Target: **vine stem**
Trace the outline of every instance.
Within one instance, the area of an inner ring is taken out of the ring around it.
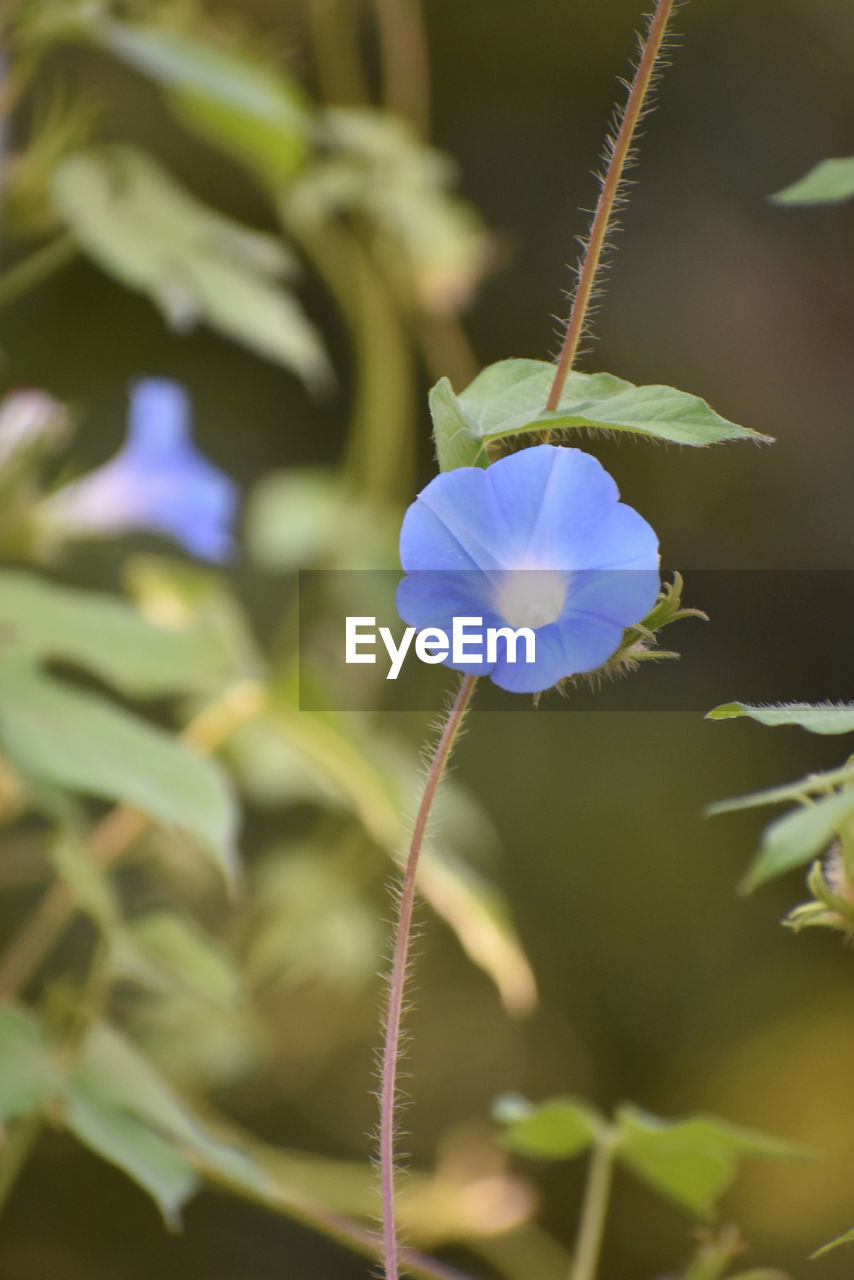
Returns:
[[[593,1148],[574,1254],[569,1280],[595,1280],[604,1232],[612,1182],[614,1153],[614,1135],[606,1130],[597,1140]]]
[[[658,0],[641,49],[641,54],[616,135],[611,146],[608,163],[594,214],[588,241],[579,269],[577,285],[563,342],[546,406],[546,411],[556,411],[568,375],[573,366],[583,333],[613,215],[619,202],[622,179],[638,126],[645,113],[645,104],[654,79],[656,66],[661,53],[669,21],[678,0]]]
[[[395,1166],[394,1131],[397,1094],[397,1071],[400,1052],[401,1027],[412,927],[418,863],[433,802],[460,730],[476,684],[477,676],[467,674],[462,680],[431,759],[407,855],[395,929],[388,1002],[381,1061],[380,1094],[380,1135],[379,1150],[382,1200],[382,1237],[385,1280],[399,1280],[399,1251],[395,1215]]]
[[[428,136],[430,124],[430,89],[429,58],[424,18],[419,0],[374,0],[381,49],[385,105],[391,111],[409,120],[422,138]]]
[[[321,229],[311,224],[292,202],[280,201],[279,212],[284,229],[296,242],[327,287],[347,327],[355,359],[354,397],[348,428],[343,470],[355,489],[381,503],[393,503],[410,490],[415,422],[411,407],[414,400],[415,371],[410,346],[393,298],[361,240],[344,224],[330,224]]]
[[[322,101],[328,104],[364,104],[370,102],[370,93],[359,55],[358,25],[356,7],[346,0],[308,0],[308,19]]]

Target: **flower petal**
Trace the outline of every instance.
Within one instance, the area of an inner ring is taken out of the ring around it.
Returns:
[[[156,378],[144,378],[131,386],[128,422],[128,439],[125,448],[147,464],[165,465],[187,446],[192,450],[191,434],[192,406],[189,395],[182,385],[170,379]]]
[[[624,628],[640,622],[653,607],[660,591],[660,576],[658,568],[650,569],[621,569],[587,570],[570,574],[566,604],[560,618],[581,614],[597,617],[618,624]]]
[[[428,484],[405,514],[400,537],[400,555],[402,567],[407,571],[426,570],[485,570],[499,568],[503,562],[502,555],[510,539],[511,531],[491,489],[487,472],[479,468],[459,468],[439,475]]]
[[[628,505],[617,503],[593,518],[586,531],[580,527],[567,527],[563,534],[556,537],[557,551],[569,568],[573,564],[582,569],[657,569],[659,562],[659,547],[657,535],[647,521]]]
[[[507,567],[535,566],[570,569],[592,567],[587,560],[591,528],[618,503],[618,487],[596,458],[577,449],[543,444],[521,450],[494,463],[485,473],[508,525],[514,530],[514,560]]]
[[[450,659],[444,664],[490,676],[497,685],[512,692],[537,693],[566,677],[598,669],[618,650],[625,628],[641,621],[655,603],[660,586],[658,540],[650,525],[633,509],[619,502],[617,485],[595,458],[579,450],[543,444],[511,454],[485,469],[461,468],[435,477],[405,514],[401,536],[401,561],[408,575],[398,586],[398,610],[405,621],[419,629],[436,625],[451,634],[455,617],[481,617],[484,627],[519,626],[515,619],[530,617],[535,637],[535,662],[524,662],[524,644],[517,647],[517,660],[509,663],[505,650],[490,672],[486,663],[461,666]],[[566,575],[566,596],[562,603],[561,576]],[[522,574],[518,590],[507,580]],[[542,600],[536,593],[542,575]]]
[[[231,528],[239,499],[235,482],[194,448],[190,435],[190,401],[183,387],[166,379],[145,379],[132,390],[128,440],[109,462],[61,489],[45,504],[45,513],[53,529],[64,537],[99,536],[125,532],[150,530],[173,539],[197,557],[217,561],[225,560],[232,550]]]
[[[488,576],[473,570],[455,571],[417,571],[402,578],[397,587],[396,604],[398,612],[403,621],[419,630],[429,627],[439,627],[450,633],[454,617],[482,617],[484,626],[500,627],[506,625],[495,611],[491,584]]]
[[[509,692],[534,694],[542,692],[552,687],[567,674],[561,634],[557,622],[535,630],[535,663],[529,664],[523,660],[508,662],[506,656],[501,657],[490,674],[492,681],[499,687]],[[516,656],[524,655],[524,650],[520,647]]]
[[[538,693],[547,690],[566,677],[593,671],[604,664],[619,647],[623,633],[622,627],[605,619],[581,615],[573,615],[569,618],[539,629],[535,633],[536,646],[534,663],[498,661],[490,674],[493,682],[507,691],[521,693]]]

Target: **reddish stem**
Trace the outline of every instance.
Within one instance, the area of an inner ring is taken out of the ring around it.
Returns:
[[[563,343],[545,411],[557,411],[566,379],[574,363],[582,336],[613,213],[618,202],[623,173],[631,152],[635,133],[642,117],[669,21],[677,0],[658,0],[642,50],[640,58],[613,146],[594,215],[588,242],[579,270],[578,281]]]
[[[400,1051],[401,1025],[416,887],[417,868],[432,805],[478,678],[467,674],[462,680],[431,760],[408,851],[394,935],[394,944],[381,1068],[380,1105],[380,1164],[382,1199],[383,1258],[386,1280],[399,1280],[399,1249],[395,1217],[395,1171],[394,1130],[397,1095],[397,1070]]]

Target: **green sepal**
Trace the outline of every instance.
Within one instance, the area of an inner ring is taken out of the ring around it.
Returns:
[[[769,880],[808,863],[831,843],[833,838],[849,825],[854,817],[854,787],[836,794],[819,799],[816,803],[803,806],[779,818],[763,831],[758,852],[741,885],[742,892],[747,893]]]

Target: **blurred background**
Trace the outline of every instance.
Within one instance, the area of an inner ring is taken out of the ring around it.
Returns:
[[[704,1109],[817,1149],[815,1162],[748,1167],[725,1202],[724,1219],[739,1222],[753,1262],[804,1275],[810,1250],[854,1224],[854,1015],[854,958],[834,933],[793,937],[777,921],[803,894],[797,875],[744,900],[734,891],[764,819],[753,812],[704,821],[705,804],[842,762],[839,741],[749,723],[713,724],[690,712],[535,713],[529,708],[475,713],[454,770],[491,824],[482,841],[490,876],[506,891],[541,993],[536,1011],[510,1018],[488,979],[465,958],[453,933],[424,908],[414,1016],[407,1146],[414,1168],[492,1167],[490,1105],[500,1092],[584,1094],[605,1109],[628,1099],[664,1117]],[[589,445],[660,533],[664,562],[684,571],[687,603],[702,608],[691,569],[854,570],[854,208],[779,209],[767,199],[824,157],[854,153],[854,12],[846,0],[718,0],[686,5],[641,155],[592,345],[582,364],[641,383],[667,383],[703,396],[723,415],[777,439],[772,448],[730,444],[706,451],[593,439]],[[431,138],[458,162],[460,188],[491,228],[490,268],[463,318],[478,362],[554,354],[574,247],[597,193],[592,173],[641,11],[631,0],[493,0],[487,5],[424,0],[432,79]],[[250,493],[267,472],[339,463],[352,388],[350,343],[317,272],[308,266],[300,296],[327,338],[341,385],[319,401],[286,372],[204,330],[176,340],[149,303],[79,259],[1,315],[5,384],[41,386],[80,410],[79,458],[101,463],[120,441],[128,381],[142,373],[180,377],[193,392],[200,445]],[[172,1238],[132,1184],[58,1135],[41,1143],[15,1191],[0,1230],[0,1275],[13,1280],[137,1280],[147,1277],[362,1277],[370,1265],[314,1232],[215,1192],[205,1192],[187,1209],[184,1233]],[[374,1120],[372,1085],[379,987],[370,967],[375,924],[368,920],[367,970],[350,984],[314,974],[271,999],[272,1048],[259,1071],[224,1073],[214,1099],[263,1139],[339,1160],[364,1161]],[[266,198],[228,161],[175,127],[148,81],[90,49],[51,55],[63,77],[108,105],[100,133],[147,146],[203,198],[254,226],[274,230]],[[674,1274],[691,1251],[691,1221],[620,1176],[601,1274],[604,1280],[646,1280]],[[300,0],[215,5],[223,22],[259,30],[283,67],[329,101]],[[784,625],[764,636],[776,666],[809,684],[829,699],[852,699],[850,665],[827,661],[823,633],[845,628],[851,601],[828,599],[795,649]],[[262,637],[275,637],[294,580],[243,556],[228,573]],[[522,1166],[512,1166],[540,1188],[543,1226],[565,1244],[571,1236],[582,1171],[574,1165]],[[389,498],[390,523],[433,472],[424,364],[419,366],[413,486]],[[246,850],[304,838],[308,804],[250,817]],[[77,583],[115,588],[123,551],[108,545],[74,559],[66,576]],[[424,713],[398,712],[382,727],[417,748],[427,730]],[[352,2],[370,85],[376,77],[371,5]],[[822,1280],[850,1276],[851,1254],[843,1250],[808,1266]],[[491,1272],[462,1247],[448,1254],[478,1276]],[[497,1236],[489,1247],[497,1260],[517,1246]],[[389,914],[381,889],[373,885],[376,920]],[[729,697],[743,696],[736,664]]]

